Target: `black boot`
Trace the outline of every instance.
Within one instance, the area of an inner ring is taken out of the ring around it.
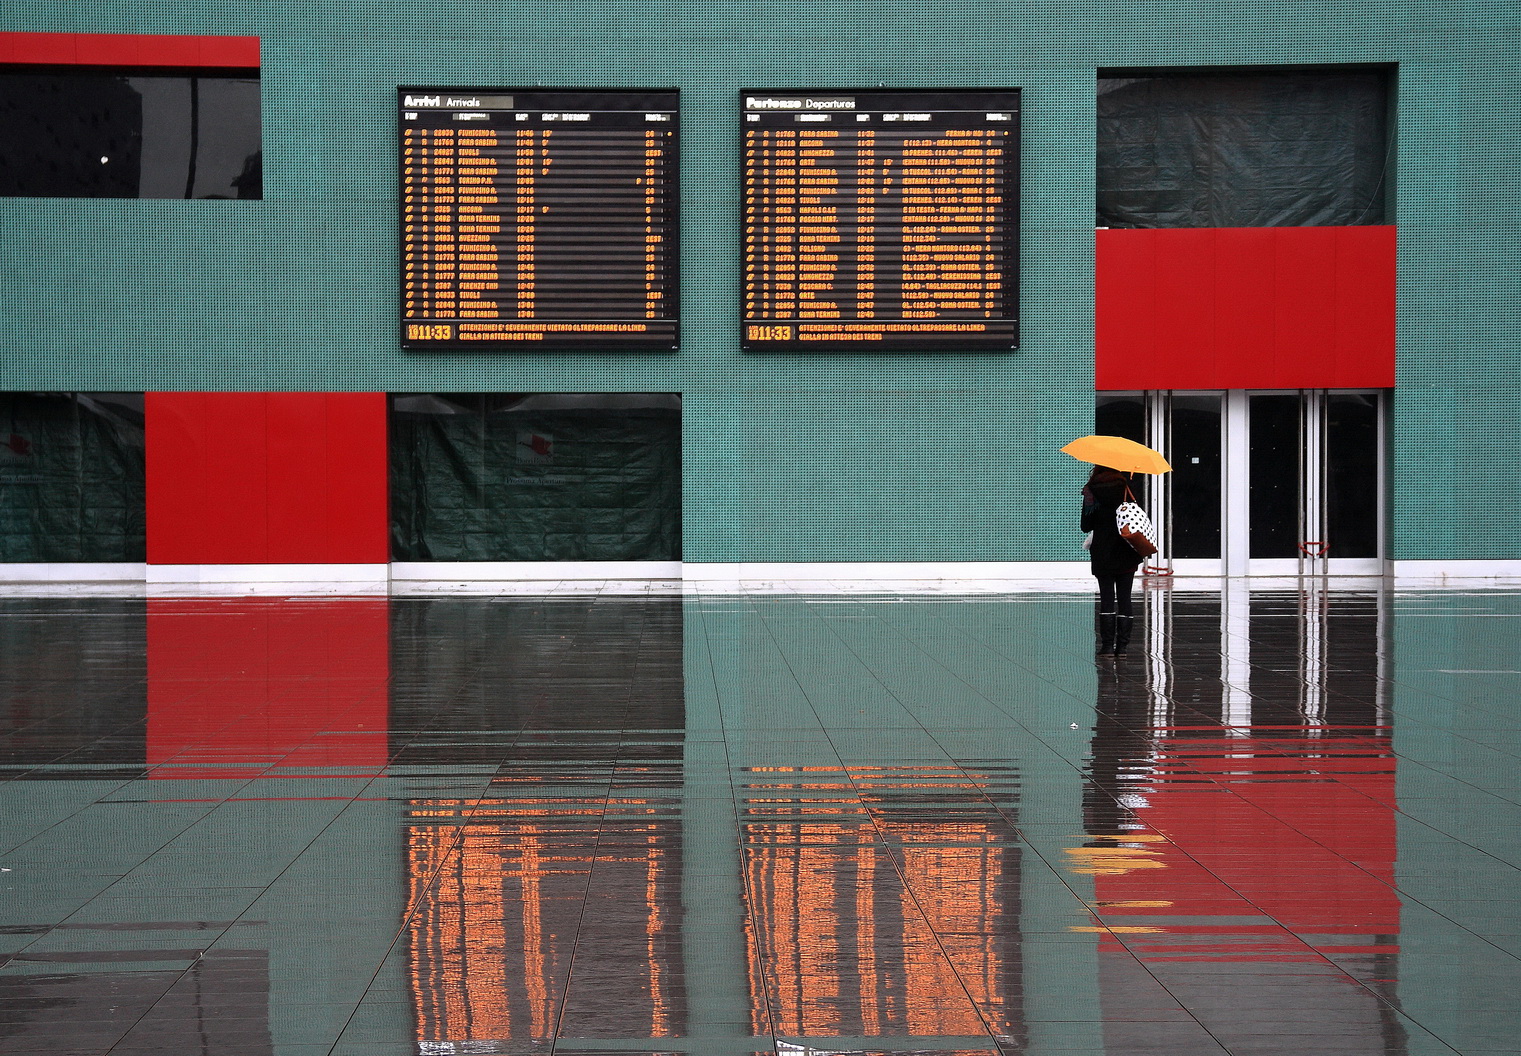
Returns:
[[[1114,656],[1124,658],[1127,654],[1127,648],[1132,635],[1134,624],[1134,617],[1121,615],[1113,618],[1115,622],[1114,643]]]
[[[1115,655],[1116,649],[1116,618],[1114,614],[1108,613],[1098,613],[1097,618],[1097,632],[1098,642],[1097,655],[1101,657],[1107,657]]]

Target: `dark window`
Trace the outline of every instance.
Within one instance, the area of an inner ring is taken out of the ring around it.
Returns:
[[[1102,76],[1098,80],[1096,182],[1099,227],[1151,228],[1360,225],[1384,223],[1390,147],[1388,127],[1389,77],[1380,71],[1333,71],[1216,75]]]
[[[262,199],[260,83],[256,71],[162,72],[36,68],[0,70],[0,196],[25,197],[189,198]]]

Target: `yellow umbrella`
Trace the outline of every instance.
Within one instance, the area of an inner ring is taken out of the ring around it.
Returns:
[[[1159,474],[1170,472],[1172,468],[1162,455],[1151,448],[1122,437],[1099,435],[1091,435],[1074,440],[1060,450],[1078,460],[1125,472],[1149,474]]]

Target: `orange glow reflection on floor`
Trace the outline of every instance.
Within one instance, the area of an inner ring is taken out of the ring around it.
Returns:
[[[589,812],[545,809],[543,799],[428,800],[415,802],[412,817],[449,822],[411,826],[408,837],[409,894],[415,910],[409,926],[411,983],[417,1010],[417,1040],[424,1043],[501,1039],[548,1040],[556,1035],[573,957],[584,931],[583,907],[622,915],[632,907],[607,904],[606,892],[637,892],[645,939],[639,958],[621,957],[617,965],[625,1016],[638,1034],[661,1038],[673,1034],[670,954],[673,925],[661,899],[668,899],[671,831],[664,824],[638,823],[619,827],[618,846],[611,851],[546,818]],[[594,872],[608,879],[596,898],[588,901],[588,884]],[[538,817],[539,824],[504,819]],[[598,951],[580,951],[591,959]]]
[[[986,784],[954,769],[873,767],[847,773],[834,768],[835,782],[818,780],[830,767],[765,768],[745,799],[746,878],[754,914],[752,962],[760,964],[770,984],[768,994],[756,987],[752,1001],[769,1004],[776,1032],[796,1036],[960,1036],[1018,1032],[1020,975],[1017,916],[1018,868],[1008,825],[992,820],[895,820],[893,811],[928,794],[977,799]],[[788,771],[809,776],[793,785],[776,779]]]

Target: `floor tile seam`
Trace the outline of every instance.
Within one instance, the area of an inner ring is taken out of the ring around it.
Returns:
[[[575,981],[577,962],[586,923],[587,913],[598,865],[602,861],[601,848],[607,820],[607,800],[611,794],[610,790],[603,802],[603,812],[592,847],[589,867],[585,871],[583,885],[570,948],[555,1012],[550,1045],[551,1055],[556,1047],[555,1041],[560,1037],[571,989]]]
[[[88,752],[94,744],[110,736],[117,736],[123,730],[135,729],[135,727],[143,727],[145,741],[148,724],[148,718],[145,713],[143,718],[126,723],[109,733],[105,733],[90,744],[82,744],[69,750],[57,758],[29,767],[24,773],[31,776],[39,770],[44,770],[48,767],[58,767],[58,765],[68,765],[68,758]],[[148,766],[144,760],[144,770],[152,770]]]
[[[1359,872],[1364,873],[1371,879],[1390,889],[1397,897],[1399,894],[1399,889],[1386,881],[1371,870],[1366,869],[1343,855],[1338,854],[1327,846],[1322,840],[1318,840],[1311,835],[1292,825],[1268,809],[1260,803],[1256,803],[1249,799],[1234,791],[1230,791],[1229,788],[1224,788],[1224,793],[1231,794],[1246,805],[1250,809],[1273,819],[1283,828],[1301,835],[1327,852],[1333,858],[1347,863]],[[1192,863],[1202,872],[1214,879],[1222,887],[1248,904],[1254,907],[1261,909],[1256,903],[1234,887],[1214,870],[1201,861],[1197,855],[1181,844],[1176,842],[1164,829],[1160,829],[1153,825],[1147,824],[1148,828],[1160,835],[1164,835],[1168,842],[1168,846],[1175,849]],[[1104,794],[1115,802],[1115,805],[1122,809],[1125,809],[1118,797],[1108,791],[1104,791]],[[1273,921],[1278,922],[1278,918],[1264,911],[1265,916]],[[1084,781],[1086,781],[1086,775],[1084,775]]]
[[[997,656],[1023,671],[1034,680],[1040,681],[1053,688],[1064,691],[1063,687],[1047,678],[1035,670],[996,650],[984,643],[977,643],[990,650]],[[900,624],[889,621],[877,621],[875,625],[889,629],[900,639],[911,642],[915,649],[927,655],[933,655]],[[841,641],[868,670],[873,670],[875,660],[863,656],[852,644],[849,638],[841,634]],[[986,696],[976,690],[951,668],[942,662],[941,666],[955,677],[981,696]],[[909,709],[910,715],[914,714],[913,710]]]
[[[935,926],[926,908],[926,902],[904,871],[905,861],[892,845],[890,834],[882,828],[882,819],[870,813],[872,824],[905,893],[912,899],[925,929],[935,940],[937,946],[999,1050],[1003,1051],[997,1026],[991,1022],[957,967],[957,962],[945,945],[941,933]],[[984,789],[978,794],[995,814],[1001,818],[1016,838],[1021,854],[1028,852],[1041,862],[1060,885],[1072,895],[1077,904],[1086,907],[1087,902],[1068,880],[1066,874],[1031,843],[1018,825],[1017,803],[1001,803]],[[952,762],[966,782],[973,783],[972,774],[951,755]],[[860,798],[860,784],[847,773],[848,777]],[[1021,882],[1023,882],[1023,866],[1021,866]]]
[[[989,696],[984,690],[966,678],[963,674],[923,648],[920,644],[902,633],[901,629],[894,627],[900,638],[908,641],[911,647],[994,710],[1005,717],[1012,725],[1025,732],[1033,741],[1046,749],[1053,758],[1072,764],[1054,745],[1011,712]],[[1054,690],[1062,697],[1069,698],[1081,708],[1091,710],[1094,705],[1083,703],[1081,699],[1058,684],[1014,661],[1002,651],[980,642],[995,655],[1032,675],[1035,680]],[[926,730],[927,735],[945,750],[938,737]],[[1081,767],[1074,767],[1081,777],[1082,771]]]
[[[1222,888],[1230,891],[1274,922],[1295,940],[1304,944],[1314,953],[1331,963],[1340,972],[1359,986],[1370,991],[1381,1003],[1402,1012],[1396,1001],[1382,997],[1377,990],[1346,972],[1338,965],[1321,955],[1296,933],[1292,931],[1267,909],[1240,891],[1199,860],[1181,845],[1175,843],[1168,837],[1170,845],[1176,847],[1204,873],[1219,882]],[[1484,935],[1469,928],[1399,888],[1396,883],[1386,881],[1357,865],[1360,871],[1367,873],[1375,880],[1389,888],[1394,897],[1402,901],[1407,899],[1420,905],[1429,912],[1446,920],[1455,928],[1473,936],[1502,954],[1521,962],[1521,953],[1507,950],[1495,944]],[[1121,938],[1122,945],[1127,941]]]
[[[1014,715],[993,699],[974,682],[969,680],[963,672],[927,650],[921,644],[910,637],[899,627],[887,624],[903,640],[908,642],[915,651],[927,657],[936,666],[978,698],[1007,718],[1010,722],[1029,733],[1041,743],[1050,746]],[[1041,684],[1063,697],[1071,698],[1080,707],[1091,709],[1093,705],[1083,701],[1060,684],[1019,662],[999,649],[985,642],[972,638],[980,646],[986,649],[1000,660],[1021,671],[1032,680]]]
[[[416,901],[410,901],[395,932],[382,955],[377,959],[375,967],[349,1014],[335,1032],[331,1051],[341,1043],[342,1037],[358,1015],[365,995],[369,993],[398,945],[413,925],[424,897],[440,883],[445,863],[458,852],[465,838],[467,823],[456,826],[448,847],[439,857],[434,873],[416,888],[418,895]],[[266,894],[326,832],[335,825],[348,806],[334,814],[328,822],[265,888]],[[383,778],[377,777],[366,784],[366,789]],[[243,913],[249,912],[258,902],[257,898]],[[243,918],[241,913],[235,923]]]
[[[776,637],[774,628],[766,618],[757,612],[757,616],[779,658],[789,673],[801,697],[807,704],[824,735],[837,764],[843,769],[844,763],[833,740],[819,718],[812,697],[803,685],[791,660]],[[769,966],[758,942],[755,953],[763,978],[762,987],[766,1001],[769,1033],[774,1043],[779,1038],[777,1010],[772,1000],[772,992],[777,979],[777,970]],[[753,871],[751,867],[753,854],[741,832],[739,851],[744,877],[741,884],[747,916],[759,922],[757,892],[751,891],[749,879]],[[739,805],[738,790],[733,788],[734,803],[737,813]],[[730,766],[731,788],[734,769]]]
[[[1016,819],[1010,819],[1011,824],[1019,835],[1023,849],[1035,856],[1062,887],[1071,894],[1076,904],[1084,909],[1099,926],[1106,927],[1092,903],[1073,886],[1064,869],[1050,858],[1017,827]],[[1224,1044],[1194,1012],[1181,1002],[1180,998],[1152,969],[1150,965],[1122,940],[1119,944],[1138,969],[1145,973],[1202,1031],[1224,1049]],[[1111,938],[1120,938],[1111,932]]]
[[[45,930],[12,954],[7,959],[25,952],[60,925],[66,924],[96,900],[108,894],[113,888],[127,880],[139,869],[159,853],[210,817],[217,809],[227,803],[241,791],[253,783],[251,779],[243,782],[238,789],[230,791],[211,805],[199,816],[188,822],[179,830],[165,839],[156,849],[140,858],[136,864],[115,878],[108,884],[55,923],[47,926]],[[42,830],[25,842],[29,842],[81,813],[90,806],[98,806],[105,800],[97,799],[80,810]],[[126,780],[117,790],[134,782]]]
[[[40,837],[54,828],[65,823],[90,807],[105,802],[107,797],[134,783],[137,779],[125,778],[119,780],[115,787],[107,791],[103,795],[85,804],[45,826],[27,835],[18,843],[0,849],[0,860],[14,854],[27,844]],[[0,782],[0,789],[5,788],[6,782]]]
[[[1419,758],[1395,752],[1395,757],[1405,766],[1415,767],[1464,787],[1474,793],[1510,806],[1521,806],[1521,800],[1510,799],[1493,790],[1483,788],[1468,781],[1447,770],[1441,769]],[[1407,815],[1413,820],[1419,820],[1413,815]]]
[[[1384,711],[1394,720],[1398,719],[1401,726],[1410,723],[1415,723],[1440,733],[1446,733],[1446,735],[1455,735],[1450,727],[1441,726],[1413,715],[1407,715],[1391,704]],[[1486,741],[1457,733],[1457,738],[1482,749],[1499,751]],[[1207,718],[1213,723],[1218,720],[1209,717],[1209,712],[1203,711],[1195,706],[1189,706],[1190,710]],[[1234,686],[1244,692],[1250,692],[1250,686],[1239,686],[1221,679],[1221,685]],[[1516,758],[1516,761],[1521,762],[1521,756],[1511,756],[1507,753],[1500,753],[1507,758]],[[1360,703],[1370,703],[1368,701],[1349,696],[1349,700],[1356,700]],[[1145,685],[1144,679],[1132,679],[1139,685]],[[1395,724],[1390,721],[1389,728],[1391,733]],[[1389,739],[1392,740],[1392,732]]]
[[[938,741],[930,735],[929,731],[889,684],[855,648],[839,629],[833,625],[833,621],[824,620],[824,624],[834,636],[835,639],[881,689],[884,693],[894,701],[913,722],[913,728],[917,728],[928,739],[938,745]],[[818,618],[812,602],[804,600],[804,608]]]
[[[193,971],[195,962],[181,970],[173,981],[160,993],[158,997],[144,1007],[142,1014],[129,1025],[111,1044],[112,1049],[122,1041],[145,1020],[149,1017],[158,1006],[168,998],[171,991],[186,977]],[[60,923],[68,923],[73,917],[132,874],[130,870],[63,919]],[[179,838],[206,819],[217,808],[213,806],[204,814],[188,825],[154,852],[155,855],[170,843]],[[238,925],[250,907],[245,907],[229,924],[222,934],[224,936]],[[203,953],[202,957],[216,947],[221,937],[211,943]],[[228,795],[217,806],[224,804],[232,797]],[[138,864],[140,865],[152,858],[151,854]],[[253,780],[244,783],[241,787],[246,788]],[[35,941],[39,941],[44,936],[40,935]],[[43,935],[54,929],[50,928]],[[31,942],[25,948],[30,948]]]
[[[1406,1016],[1396,999],[1388,998],[1377,989],[1349,972],[1339,964],[1320,953],[1301,938],[1284,928],[1291,940],[1300,943],[1310,954],[1326,964],[1346,983],[1366,992],[1380,1009],[1415,1022],[1413,1018]],[[1131,945],[1135,940],[1122,933],[1110,932],[1110,937],[1119,944],[1178,1006],[1184,1009],[1217,1044],[1228,1053],[1234,1051],[1190,1009],[1165,981],[1152,970],[1148,962]],[[1281,928],[1285,927],[1277,919],[1267,914]],[[1095,912],[1095,919],[1103,926],[1102,922]]]
[[[1414,675],[1407,673],[1404,678],[1398,677],[1399,667],[1391,662],[1392,670],[1388,677],[1380,676],[1392,689],[1400,689],[1427,699],[1433,699],[1443,701],[1461,708],[1469,708],[1482,715],[1488,715],[1501,719],[1514,719],[1514,713],[1498,708],[1474,708],[1472,700],[1436,692],[1429,687],[1413,684],[1410,680]],[[1423,670],[1420,674],[1430,674]]]
[[[1093,703],[1084,701],[1059,683],[1047,678],[1041,673],[1024,665],[998,645],[988,641],[968,629],[964,629],[940,616],[938,620],[947,624],[957,635],[976,644],[1009,665],[1022,671],[1034,680],[1041,683],[1065,697],[1070,697],[1081,706],[1091,709]],[[988,700],[987,694],[965,678],[960,672],[932,656],[937,664],[983,699]],[[1081,653],[1069,653],[1077,664],[1086,654]],[[1002,707],[989,700],[993,706],[1013,719]],[[889,624],[903,637],[907,637],[899,627]],[[926,655],[931,655],[916,643],[915,647]]]
[[[924,901],[909,880],[904,870],[904,864],[898,855],[889,852],[885,857],[890,862],[902,891],[912,902],[916,913],[923,928],[932,937],[944,963],[961,988],[967,1004],[981,1023],[995,1046],[999,1032],[989,1019],[990,1010],[984,1008],[973,994],[971,986],[958,968],[957,961],[946,947],[942,936],[933,926]],[[880,819],[870,815],[870,821],[880,839],[886,847],[888,834],[882,829]]]
[[[1360,796],[1381,807],[1392,806],[1342,779],[1359,775],[1331,772],[1314,775],[1326,779],[1315,784],[1333,784],[1343,787],[1347,792]],[[1149,745],[1160,755],[1166,754],[1160,750],[1167,743],[1167,739],[1148,732],[1152,727],[1122,727],[1140,742]],[[1206,780],[1226,775],[1219,772],[1201,769],[1186,760],[1190,757],[1172,756],[1175,766],[1186,769],[1193,775]],[[1253,757],[1266,756],[1290,760],[1297,759],[1295,755],[1274,747],[1271,742],[1265,742],[1267,751],[1257,751],[1257,745],[1253,745]],[[1391,746],[1388,756],[1393,760],[1400,758]],[[1271,777],[1279,771],[1264,771],[1265,775]],[[1222,741],[1222,753],[1231,747]],[[1221,791],[1229,791],[1229,786],[1221,784]],[[1240,729],[1252,729],[1252,727],[1234,727]]]
[[[702,613],[699,617],[702,628],[702,642],[708,670],[713,676],[713,699],[718,712],[718,731],[723,747],[725,778],[729,791],[728,809],[734,820],[735,859],[739,866],[738,890],[741,906],[741,929],[748,934],[757,918],[754,900],[748,881],[750,871],[747,866],[748,842],[743,837],[743,823],[739,808],[739,792],[735,784],[736,768],[725,713],[725,706],[718,680],[710,629],[711,623]],[[758,996],[761,1009],[751,1006],[752,1024],[758,1013],[763,1020],[765,1035],[772,1039],[774,1049],[777,1036],[777,1013],[772,1001],[771,989],[765,978],[763,958],[758,944],[746,944],[745,960],[748,971],[760,982]]]
[[[1326,852],[1330,857],[1345,863],[1349,867],[1388,889],[1398,898],[1401,893],[1397,884],[1381,877],[1371,870],[1347,857],[1329,846],[1322,840],[1295,826],[1268,808],[1227,787],[1222,787],[1221,792],[1231,795],[1248,808],[1273,819],[1280,829],[1297,834]],[[1176,843],[1166,830],[1152,828],[1167,838],[1169,846],[1175,847],[1207,874],[1220,879],[1216,873],[1180,844]],[[1106,791],[1105,794],[1123,808],[1118,797]],[[1243,899],[1252,904],[1257,904],[1241,894]],[[1380,801],[1368,797],[1375,805]]]

